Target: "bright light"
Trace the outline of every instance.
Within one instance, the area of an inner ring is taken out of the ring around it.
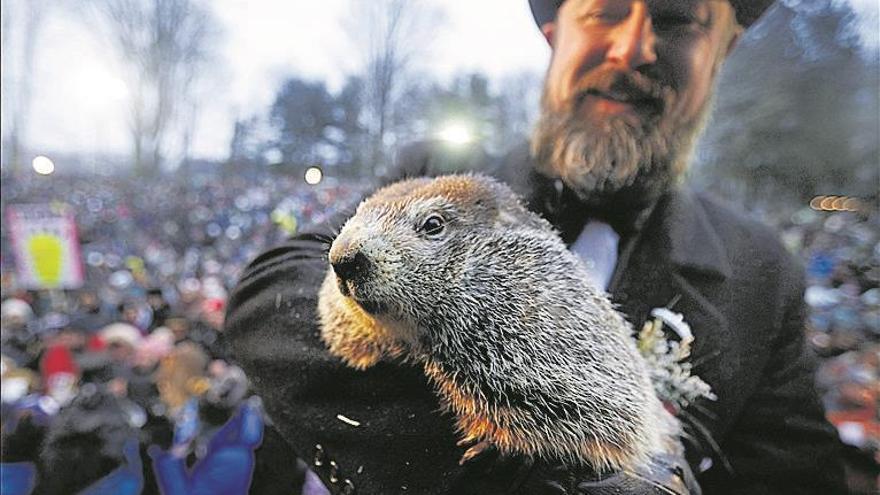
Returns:
[[[842,211],[857,212],[862,210],[863,205],[859,198],[844,196],[815,196],[808,205],[814,210],[821,211]]]
[[[55,170],[55,166],[52,160],[45,156],[40,155],[34,158],[32,162],[32,166],[35,172],[41,175],[48,175],[52,174]]]
[[[441,139],[455,145],[463,145],[469,143],[474,139],[469,126],[461,122],[449,122],[438,132],[437,136]]]
[[[314,166],[308,168],[305,173],[305,180],[307,184],[312,185],[316,185],[322,181],[323,174],[320,168]]]
[[[109,100],[116,101],[123,100],[128,94],[128,88],[124,81],[118,78],[109,75],[101,74],[96,74],[88,80],[92,95]]]

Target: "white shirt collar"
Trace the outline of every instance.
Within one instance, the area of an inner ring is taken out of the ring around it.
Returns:
[[[591,281],[600,289],[606,292],[616,266],[618,253],[619,236],[610,225],[600,221],[590,220],[579,235],[575,242],[571,246],[571,251],[578,255],[584,263]]]

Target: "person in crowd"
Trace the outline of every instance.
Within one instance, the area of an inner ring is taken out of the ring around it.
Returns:
[[[38,355],[40,344],[39,339],[28,327],[34,317],[33,309],[26,301],[16,298],[7,298],[2,303],[2,317],[0,317],[0,344],[3,350],[3,354],[13,361],[17,366],[33,366]]]
[[[41,359],[40,368],[45,394],[56,402],[58,406],[63,407],[70,403],[76,396],[79,386],[80,370],[69,347],[63,343],[55,342],[47,348]]]
[[[119,311],[123,322],[137,328],[141,334],[146,334],[151,327],[152,316],[149,306],[144,302],[134,299],[129,299],[120,304]]]
[[[142,340],[135,351],[131,373],[127,388],[129,397],[151,414],[158,415],[164,414],[164,406],[160,407],[161,403],[155,379],[155,375],[159,362],[174,350],[174,338],[172,332],[165,327],[159,327]]]
[[[206,373],[207,372],[208,358],[202,349],[190,342],[181,342],[165,357],[161,360],[156,375],[157,387],[162,401],[167,408],[169,417],[177,418],[181,421],[188,420],[180,415],[184,413],[184,406],[203,394],[207,389],[209,385]]]
[[[164,325],[166,319],[170,316],[171,308],[167,301],[161,288],[152,287],[147,292],[147,302],[152,312],[152,319],[150,329],[151,330],[160,326]]]
[[[76,493],[101,479],[126,462],[124,446],[129,439],[137,437],[137,429],[130,421],[130,417],[120,405],[118,398],[93,385],[84,389],[69,406],[62,409],[49,427],[41,450],[39,466],[40,476],[35,493],[48,494],[63,494]]]
[[[105,304],[102,303],[96,291],[90,287],[79,291],[77,298],[76,305],[71,315],[71,326],[88,333],[93,333],[111,323],[111,316]]]
[[[189,340],[190,323],[188,319],[180,315],[173,314],[166,319],[166,326],[171,332],[174,338],[174,342],[177,343]]]

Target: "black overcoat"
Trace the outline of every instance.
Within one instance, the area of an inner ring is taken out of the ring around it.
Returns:
[[[652,308],[671,306],[689,322],[695,336],[692,359],[697,373],[711,385],[719,400],[697,402],[680,416],[689,431],[688,458],[706,494],[843,493],[835,430],[825,421],[813,384],[814,364],[804,342],[803,270],[770,230],[709,198],[683,187],[670,190],[646,213],[642,228],[622,240],[609,292],[633,326],[639,329]],[[527,476],[528,465],[500,460],[463,468],[457,464],[463,449],[456,447],[451,418],[438,412],[438,403],[420,369],[393,364],[380,364],[364,372],[349,369],[324,349],[316,322],[316,293],[326,269],[327,232],[302,234],[258,257],[246,270],[231,297],[226,325],[235,358],[244,368],[283,437],[335,492],[353,484],[358,493],[499,493],[518,476]],[[535,172],[522,149],[503,161],[495,174],[524,196],[529,206],[557,226],[567,243],[573,240],[588,217],[583,207],[566,200],[562,185]],[[402,156],[401,175],[430,175],[446,171],[430,152],[418,149]]]

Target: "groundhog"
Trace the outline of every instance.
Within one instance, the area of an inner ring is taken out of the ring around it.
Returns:
[[[598,471],[631,470],[647,462],[677,425],[663,409],[653,390],[645,364],[635,346],[631,328],[602,292],[591,286],[581,261],[569,251],[549,222],[527,210],[509,187],[482,175],[453,175],[430,179],[412,179],[389,185],[362,202],[330,247],[328,272],[320,291],[318,304],[324,342],[332,353],[354,368],[364,369],[382,360],[404,361],[421,366],[434,385],[444,407],[454,415],[463,446],[470,446],[462,459],[463,463],[491,445],[504,454],[517,454],[592,468]]]

